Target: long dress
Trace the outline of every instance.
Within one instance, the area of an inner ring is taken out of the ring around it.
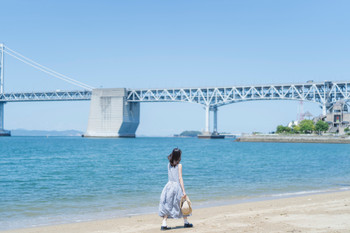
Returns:
[[[160,197],[159,210],[159,216],[164,217],[164,216],[168,216],[168,218],[181,218],[184,216],[183,215],[180,209],[180,201],[183,194],[182,187],[181,189],[179,178],[179,169],[177,164],[175,167],[172,167],[169,162],[168,167],[168,182],[163,189]]]

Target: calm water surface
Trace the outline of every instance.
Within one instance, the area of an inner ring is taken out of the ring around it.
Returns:
[[[275,143],[238,143],[228,139],[222,140],[201,140],[194,138],[147,138],[125,139],[93,139],[69,137],[10,137],[0,139],[0,229],[7,229],[59,223],[82,221],[148,212],[156,212],[161,191],[167,180],[167,156],[175,146],[183,150],[182,162],[186,191],[196,205],[221,201],[261,197],[276,197],[291,193],[304,193],[317,191],[349,189],[350,185],[350,145],[342,144],[297,144]]]

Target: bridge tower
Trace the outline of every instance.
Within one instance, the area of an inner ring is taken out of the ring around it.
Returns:
[[[4,51],[5,47],[4,45],[0,43],[0,98],[2,98],[2,96],[4,93]],[[11,136],[10,131],[4,130],[4,108],[5,102],[0,102],[0,136]]]

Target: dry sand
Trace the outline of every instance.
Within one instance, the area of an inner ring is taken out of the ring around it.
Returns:
[[[194,228],[190,229],[183,229],[183,220],[168,220],[168,226],[177,228],[166,232],[257,232],[262,233],[285,232],[350,232],[350,191],[339,192],[297,197],[245,203],[241,204],[222,206],[198,209],[193,209],[193,216],[188,219],[194,224]],[[124,232],[160,232],[161,218],[154,214],[149,214],[124,218],[86,222],[34,228],[21,229],[1,232],[22,233],[101,233]]]

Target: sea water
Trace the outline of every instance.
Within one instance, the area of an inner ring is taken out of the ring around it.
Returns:
[[[220,140],[209,140],[193,138],[146,138],[124,139],[98,139],[71,137],[3,137],[0,141],[0,230],[90,220],[124,216],[149,212],[157,213],[160,194],[167,181],[167,157],[174,147],[179,147],[182,151],[183,174],[186,191],[195,207],[266,197],[271,198],[290,195],[350,189],[350,145],[340,144],[237,143],[230,139]]]

